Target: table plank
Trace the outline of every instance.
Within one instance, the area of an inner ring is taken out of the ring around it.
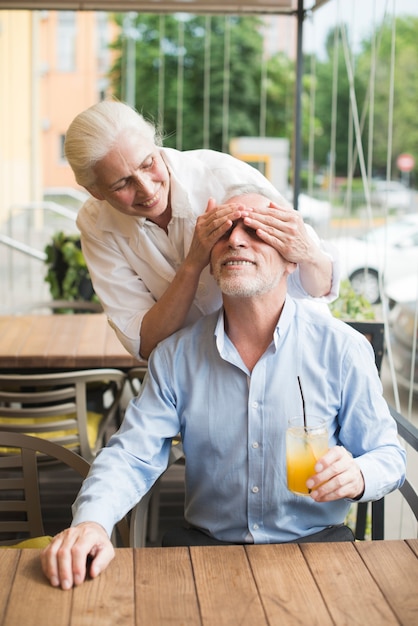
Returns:
[[[1,622],[2,626],[28,626],[36,624],[44,626],[58,626],[58,624],[70,624],[72,591],[64,592],[60,589],[52,588],[42,573],[40,559],[40,550],[32,549],[22,550],[12,550],[19,555],[19,562],[3,621]]]
[[[80,336],[77,353],[77,358],[80,362],[80,366],[84,362],[88,364],[92,354],[96,354],[97,367],[103,367],[106,353],[106,340],[108,329],[108,324],[104,316],[90,315],[85,315],[83,321],[83,326],[80,332]],[[119,349],[123,348],[119,342]],[[113,329],[111,334],[114,334]]]
[[[59,367],[68,368],[76,367],[76,357],[79,345],[81,331],[85,322],[84,318],[76,319],[76,315],[52,315],[50,318],[51,327],[50,328],[50,338],[47,344],[47,352],[45,356],[47,367],[53,367],[58,363]]]
[[[411,549],[417,556],[418,558],[418,539],[409,539],[405,541]]]
[[[134,611],[135,601],[134,597],[133,550],[126,548],[117,550],[115,557],[110,566],[95,579],[86,581],[80,586],[73,590],[73,602],[70,626],[131,626],[135,624]],[[43,626],[42,620],[38,625]],[[58,626],[56,621],[54,626]]]
[[[416,598],[418,591],[418,559],[416,555],[405,542],[386,540],[384,552],[380,547],[378,542],[362,542],[355,546],[381,590],[383,594],[397,616],[401,624],[414,626],[418,625],[418,608]]]
[[[298,545],[294,544],[284,544],[282,545],[270,545],[246,546],[246,551],[268,620],[269,625],[278,625],[285,624],[289,626],[304,624],[326,626],[333,623],[305,559]]]
[[[253,626],[262,626],[268,623],[266,619],[255,582],[251,572],[245,550],[243,546],[212,546],[208,547],[191,547],[190,552],[195,578],[196,588],[204,626],[230,626],[234,624]]]
[[[140,365],[146,365],[146,361],[141,361],[131,356],[120,342],[110,325],[105,314],[63,314],[12,316],[0,316],[0,369],[4,370],[13,369],[17,370],[76,369],[111,367],[126,369]]]
[[[12,549],[0,549],[0,624],[3,624],[3,621],[6,611],[11,589],[14,579],[20,555],[18,550]]]
[[[191,562],[188,548],[179,547],[170,549],[156,548],[139,548],[135,550],[135,584],[136,606],[136,623],[142,625],[160,626],[169,624],[187,626],[200,626],[201,622],[195,587]]]
[[[18,325],[13,323],[13,317],[1,318],[0,351],[0,357],[2,360],[6,359],[6,366],[13,367],[17,361],[20,351],[20,349],[30,335],[30,331],[32,322],[29,318],[21,318]]]
[[[367,626],[398,625],[399,623],[385,599],[380,589],[374,580],[356,549],[357,544],[350,542],[334,543],[300,544],[301,549],[307,561],[332,618],[338,626],[368,623]]]

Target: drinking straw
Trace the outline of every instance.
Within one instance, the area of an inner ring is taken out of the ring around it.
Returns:
[[[301,383],[300,376],[297,376],[300,392],[302,401],[303,413],[304,430],[307,431],[307,422],[306,417],[305,402],[302,387]]]

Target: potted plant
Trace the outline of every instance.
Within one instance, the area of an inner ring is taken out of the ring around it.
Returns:
[[[51,243],[47,244],[45,248],[47,272],[44,280],[49,284],[50,292],[53,300],[60,300],[68,302],[77,301],[99,302],[93,288],[86,263],[81,250],[80,238],[78,234],[67,234],[61,231],[53,236]],[[65,306],[69,313],[74,311]]]

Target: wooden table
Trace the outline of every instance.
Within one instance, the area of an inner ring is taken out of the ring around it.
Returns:
[[[319,544],[168,548],[117,549],[115,559],[106,571],[96,579],[67,592],[50,587],[41,573],[38,550],[0,550],[0,626],[99,626],[176,626],[203,626],[326,625],[358,624],[370,626],[399,625],[417,626],[418,619],[418,540]]]
[[[0,370],[27,371],[31,370],[78,369],[112,367],[126,369],[147,363],[135,359],[126,351],[109,325],[105,314],[64,314],[8,316],[0,316]]]

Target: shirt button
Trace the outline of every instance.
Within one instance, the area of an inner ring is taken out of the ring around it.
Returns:
[[[258,486],[253,486],[252,488],[252,492],[255,494],[259,492],[259,490]]]
[[[258,409],[258,402],[253,402],[252,404],[252,408],[256,409],[257,407]]]
[[[252,443],[252,447],[255,449],[257,449],[259,446],[258,442],[256,441]]]
[[[252,530],[257,530],[259,529],[259,525],[255,523],[254,523],[252,527],[254,529]]]

